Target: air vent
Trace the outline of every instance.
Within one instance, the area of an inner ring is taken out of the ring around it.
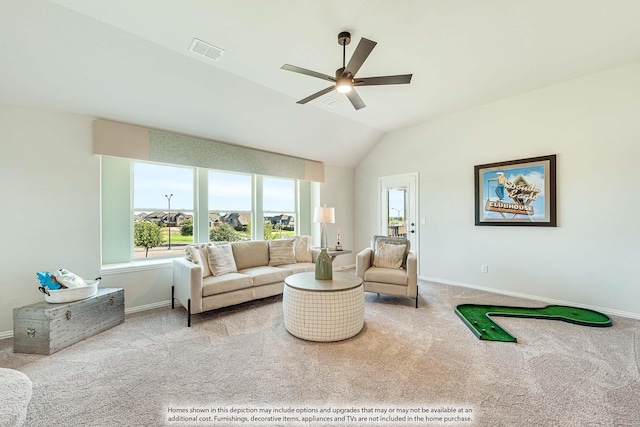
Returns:
[[[196,38],[195,37],[189,49],[192,52],[205,57],[212,60],[217,61],[221,57],[224,52],[224,50]]]
[[[323,99],[319,102],[324,106],[330,108],[334,108],[343,103],[339,100],[329,96],[328,96]]]

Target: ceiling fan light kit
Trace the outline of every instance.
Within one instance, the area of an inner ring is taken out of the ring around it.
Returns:
[[[337,92],[345,94],[355,109],[358,110],[366,106],[353,87],[358,86],[363,86],[397,84],[409,84],[413,74],[374,77],[356,78],[356,74],[377,43],[362,37],[351,58],[349,63],[345,65],[346,59],[346,46],[351,42],[351,36],[349,32],[341,32],[338,36],[338,42],[343,48],[343,58],[342,67],[336,70],[335,78],[331,76],[288,64],[283,65],[281,69],[298,73],[318,78],[332,82],[332,85],[297,102],[299,104],[304,104],[330,92],[335,89]]]

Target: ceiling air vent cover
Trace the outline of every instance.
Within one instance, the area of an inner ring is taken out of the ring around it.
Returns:
[[[224,52],[224,50],[196,38],[195,37],[189,49],[192,52],[205,57],[212,60],[217,61],[221,57]]]

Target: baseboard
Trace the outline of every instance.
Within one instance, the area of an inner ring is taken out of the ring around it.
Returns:
[[[165,300],[167,301],[162,301],[160,302],[142,305],[134,307],[126,308],[125,311],[125,315],[127,314],[145,311],[164,307],[171,306],[171,300]]]
[[[464,283],[438,278],[423,276],[419,276],[420,280],[438,283],[448,285],[468,288],[509,296],[530,299],[544,302],[549,304],[573,306],[598,311],[606,314],[611,315],[640,320],[640,313],[636,313],[623,311],[607,308],[578,303],[571,301],[558,300],[539,296],[509,291]]]
[[[126,308],[125,311],[125,315],[127,314],[134,313],[151,310],[153,309],[171,306],[171,300],[168,300],[155,303],[142,305],[134,307]],[[0,340],[4,339],[13,338],[13,331],[7,331],[5,332],[0,332]]]

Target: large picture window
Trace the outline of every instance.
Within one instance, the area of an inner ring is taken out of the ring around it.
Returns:
[[[102,198],[103,202],[102,245],[103,264],[125,263],[130,261],[149,260],[183,256],[185,245],[215,241],[267,240],[276,239],[300,233],[311,234],[310,220],[300,227],[298,205],[301,196],[309,205],[311,186],[294,179],[267,177],[259,175],[162,164],[111,157],[102,158]],[[305,205],[306,218],[311,207]]]

